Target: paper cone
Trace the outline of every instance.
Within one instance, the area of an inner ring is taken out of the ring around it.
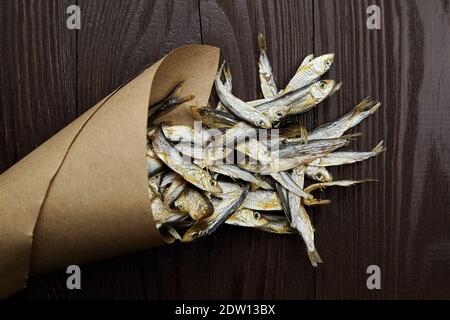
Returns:
[[[207,105],[219,59],[219,48],[199,45],[189,45],[177,49],[108,96],[10,169],[0,176],[0,297],[7,297],[24,287],[29,274],[42,273],[64,268],[71,264],[81,264],[161,245],[166,243],[156,228],[150,209],[150,201],[147,188],[146,139],[147,111],[149,106],[165,97],[179,81],[184,81],[181,90],[181,94],[194,94],[194,104]],[[187,106],[182,106],[163,118],[178,123],[193,122]]]

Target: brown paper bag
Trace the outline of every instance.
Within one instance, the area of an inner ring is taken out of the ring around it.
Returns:
[[[165,97],[178,82],[183,81],[181,93],[195,95],[194,104],[205,105],[208,101],[219,59],[219,48],[199,45],[188,45],[175,50],[101,101],[41,146],[0,176],[0,298],[7,297],[24,287],[29,274],[47,272],[66,267],[71,264],[82,264],[164,244],[164,240],[156,228],[150,209],[150,201],[147,188],[146,143],[147,107]],[[193,122],[187,106],[182,106],[165,116],[164,120],[182,123]]]

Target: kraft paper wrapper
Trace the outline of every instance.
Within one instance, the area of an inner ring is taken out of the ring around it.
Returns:
[[[206,105],[210,94],[219,59],[219,48],[200,45],[188,45],[175,50],[118,89],[89,110],[41,146],[0,176],[0,297],[4,298],[25,287],[29,274],[50,272],[74,264],[81,264],[161,245],[166,243],[157,230],[151,213],[148,189],[146,158],[146,131],[148,106],[164,98],[178,82],[183,81],[181,94],[195,94],[194,104]],[[192,118],[187,106],[181,106],[162,118],[177,123],[192,123]]]

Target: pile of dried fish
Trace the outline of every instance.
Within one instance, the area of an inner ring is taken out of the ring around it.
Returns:
[[[335,121],[320,126],[309,131],[297,124],[284,125],[286,119],[310,110],[339,89],[341,84],[334,81],[320,79],[330,68],[334,60],[334,54],[327,54],[317,57],[307,56],[285,88],[278,90],[266,50],[264,36],[258,35],[260,54],[258,66],[263,99],[245,102],[233,95],[231,70],[224,62],[220,68],[215,79],[215,88],[220,101],[216,107],[191,106],[192,114],[197,121],[191,126],[164,123],[155,125],[155,118],[172,110],[183,103],[192,100],[192,96],[179,96],[180,83],[163,101],[149,108],[147,159],[152,212],[158,228],[163,233],[168,233],[178,240],[189,242],[211,234],[223,224],[254,228],[271,233],[284,234],[300,234],[306,245],[308,255],[313,266],[322,262],[314,243],[314,229],[306,208],[312,206],[329,204],[330,200],[314,198],[312,192],[330,186],[348,186],[372,180],[334,180],[327,167],[353,163],[371,158],[384,150],[382,141],[369,152],[337,151],[359,135],[344,133],[378,110],[380,103],[366,98],[352,110]]]

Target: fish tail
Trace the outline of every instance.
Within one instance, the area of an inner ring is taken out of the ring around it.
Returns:
[[[319,254],[316,249],[312,251],[309,251],[308,249],[307,253],[312,265],[312,266],[317,267],[319,263],[323,263],[323,262]]]
[[[363,134],[360,133],[354,133],[350,134],[344,135],[339,138],[341,138],[349,140],[357,140],[355,139]]]
[[[179,233],[172,227],[168,226],[170,227],[167,227],[167,231],[177,240],[181,241],[181,237]]]
[[[357,114],[369,111],[370,114],[372,114],[378,109],[381,104],[379,101],[375,100],[374,101],[371,97],[367,97],[359,103],[354,109],[354,114]]]
[[[266,49],[266,43],[264,35],[262,33],[258,33],[258,40],[259,48],[261,51],[265,51]]]
[[[373,148],[372,152],[377,154],[382,152],[386,150],[386,149],[383,145],[384,141],[383,140],[381,141]]]

